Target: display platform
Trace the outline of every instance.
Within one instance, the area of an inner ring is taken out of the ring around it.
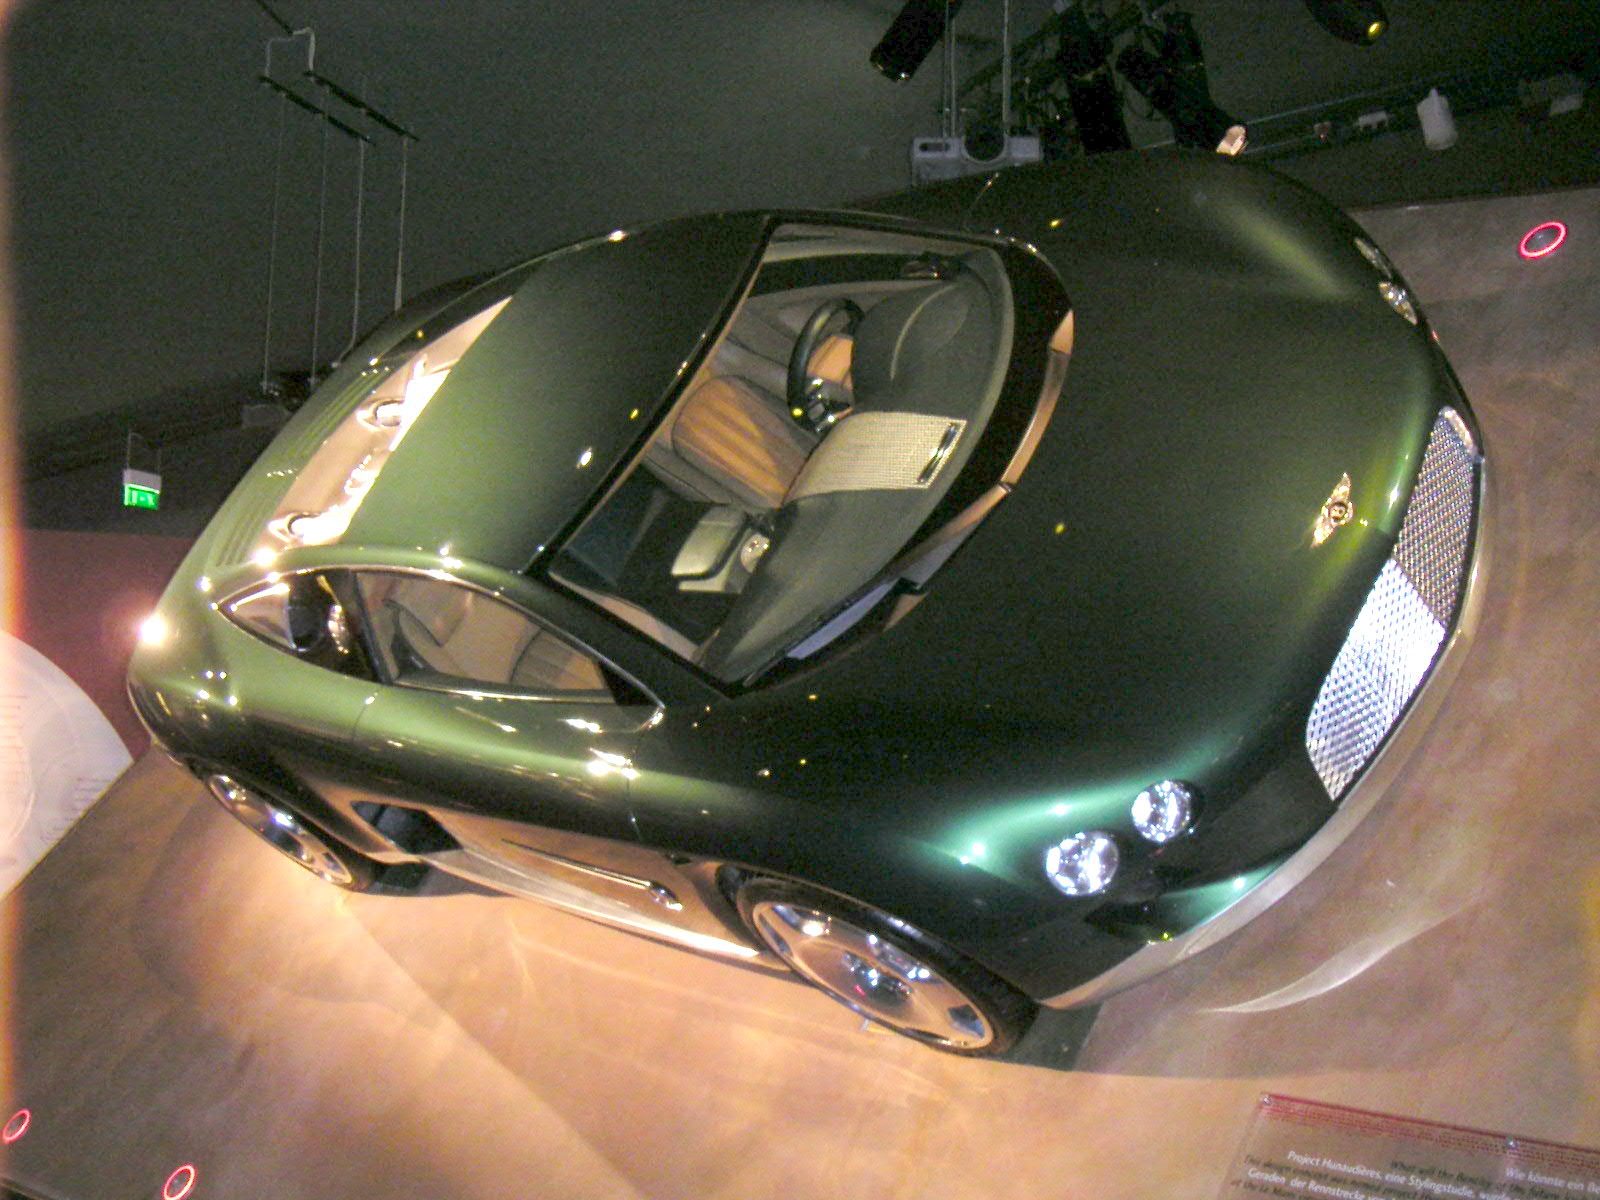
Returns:
[[[1596,600],[1600,590],[1600,192],[1592,190],[1357,214],[1410,278],[1483,422],[1491,462],[1491,564],[1479,639],[1424,743],[1384,802],[1317,873],[1240,934],[1084,1017],[1049,1015],[1011,1061],[967,1061],[869,1030],[829,1000],[785,978],[712,961],[521,902],[438,882],[420,896],[342,894],[269,852],[159,756],[138,762],[0,909],[12,941],[11,1079],[0,1095],[0,1118],[27,1108],[27,1130],[11,1142],[4,1172],[30,1193],[67,1200],[151,1197],[185,1187],[193,1197],[507,1198],[1042,1197],[1074,1200],[1216,1200],[1265,1093],[1594,1149],[1600,1136],[1600,829],[1590,814],[1599,791]],[[1528,230],[1555,219],[1569,231],[1557,252],[1530,260],[1517,252]]]

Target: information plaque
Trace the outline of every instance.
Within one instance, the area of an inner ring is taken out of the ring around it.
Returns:
[[[1581,1197],[1600,1198],[1600,1151],[1269,1094],[1262,1096],[1220,1195],[1222,1200],[1262,1197],[1325,1200],[1576,1200]]]

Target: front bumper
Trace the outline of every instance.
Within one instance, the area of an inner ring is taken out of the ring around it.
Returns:
[[[1180,934],[1150,944],[1084,984],[1040,1001],[1051,1008],[1066,1008],[1095,1003],[1135,985],[1218,943],[1266,910],[1321,864],[1348,836],[1387,791],[1427,731],[1465,657],[1479,621],[1491,540],[1486,529],[1488,476],[1478,436],[1454,409],[1445,409],[1436,422],[1396,546],[1334,664],[1312,710],[1306,730],[1306,750],[1336,809],[1323,826],[1277,867],[1214,916]]]

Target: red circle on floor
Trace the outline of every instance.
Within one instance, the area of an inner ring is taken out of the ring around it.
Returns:
[[[162,1191],[162,1200],[182,1200],[190,1194],[194,1188],[197,1176],[195,1167],[189,1163],[174,1170],[167,1180]]]
[[[31,1122],[31,1113],[29,1109],[23,1108],[14,1113],[0,1131],[0,1141],[6,1144],[10,1144],[18,1140],[27,1130]]]
[[[1552,253],[1565,242],[1567,234],[1567,227],[1559,221],[1548,221],[1536,226],[1525,234],[1519,245],[1519,254],[1525,259],[1535,259],[1544,257]]]

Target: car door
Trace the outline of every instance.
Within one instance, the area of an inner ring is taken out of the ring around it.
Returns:
[[[664,906],[663,886],[640,862],[650,857],[637,842],[628,801],[633,747],[658,710],[652,701],[586,652],[515,606],[443,574],[373,570],[355,572],[385,682],[358,719],[354,742],[377,800],[424,810],[460,845],[435,861],[451,870],[569,907],[585,907],[568,893],[579,888],[626,907]]]

